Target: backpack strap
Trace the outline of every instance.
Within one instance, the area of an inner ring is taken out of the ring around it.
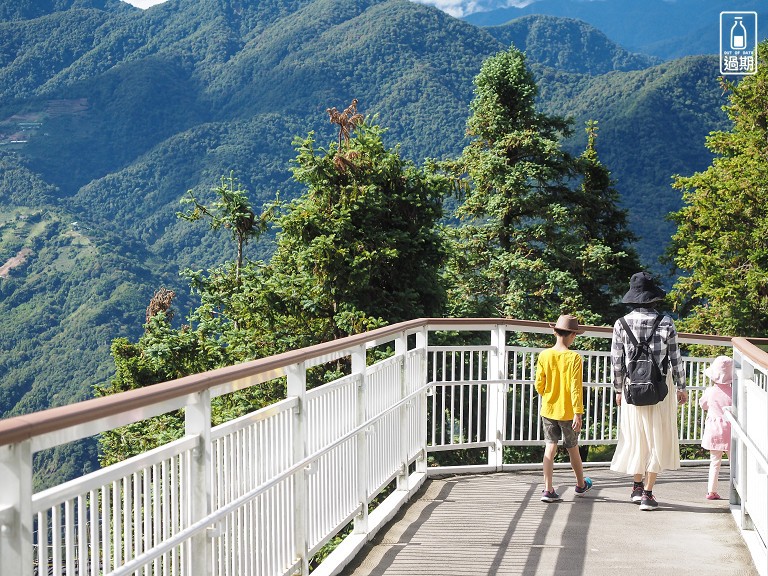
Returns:
[[[640,343],[626,321],[625,317],[622,317],[619,319],[622,324],[630,340],[634,347],[637,347]],[[663,315],[658,314],[653,323],[651,332],[647,338],[643,340],[642,344],[647,344],[653,337],[658,327],[663,319]]]
[[[638,341],[633,332],[626,321],[625,317],[622,317],[619,319],[633,346],[636,347],[638,346]]]
[[[623,326],[635,350],[640,345],[646,345],[650,342],[664,317],[663,315],[659,314],[656,317],[653,323],[651,332],[648,337],[641,342],[639,342],[623,316],[619,319]],[[652,361],[661,372],[666,375],[668,367],[668,357],[665,357],[662,361],[660,366],[652,352],[650,355]]]

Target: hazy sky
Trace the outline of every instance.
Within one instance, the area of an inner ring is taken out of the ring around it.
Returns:
[[[475,12],[498,8],[517,6],[518,7],[523,7],[534,2],[536,0],[414,0],[420,3],[433,6],[455,17],[461,17]]]
[[[137,7],[142,8],[147,8],[153,5],[161,3],[166,0],[122,0]]]
[[[531,3],[536,0],[427,0],[414,0],[421,3],[431,5],[436,7],[455,17],[460,17],[478,11],[505,6],[524,6]],[[166,0],[123,0],[139,8],[147,8],[153,5],[164,2]]]

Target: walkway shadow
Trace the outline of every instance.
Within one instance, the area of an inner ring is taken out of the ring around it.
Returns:
[[[748,551],[730,515],[727,501],[705,501],[707,467],[696,467],[660,475],[655,491],[661,507],[657,512],[642,512],[628,500],[632,480],[603,468],[587,470],[596,486],[583,497],[575,497],[571,470],[556,470],[555,485],[564,501],[550,504],[540,502],[541,473],[536,471],[450,477],[429,479],[417,498],[406,505],[381,533],[367,544],[355,560],[341,573],[346,576],[381,576],[411,574],[422,576],[479,576],[516,575],[599,576],[665,574],[700,576],[757,575]],[[727,564],[712,562],[711,558],[728,558]],[[727,476],[721,492],[727,492]],[[706,549],[706,554],[694,553]]]

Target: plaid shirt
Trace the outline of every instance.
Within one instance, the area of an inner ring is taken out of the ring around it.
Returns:
[[[660,366],[663,359],[668,356],[669,362],[669,369],[672,373],[673,381],[678,390],[686,390],[685,371],[677,341],[677,333],[673,320],[668,316],[664,316],[650,343],[656,360]],[[617,392],[621,392],[627,375],[627,360],[632,346],[629,337],[618,319],[614,324],[611,351],[613,379],[613,386]],[[641,341],[648,337],[657,314],[656,310],[642,309],[635,309],[625,317],[637,340]]]

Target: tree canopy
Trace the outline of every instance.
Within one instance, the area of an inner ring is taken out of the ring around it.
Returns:
[[[168,291],[158,290],[148,310],[144,335],[135,343],[120,338],[111,345],[117,373],[109,385],[97,387],[97,394],[108,394],[140,387],[361,332],[385,324],[420,316],[441,314],[445,298],[439,276],[445,250],[437,222],[442,217],[442,200],[451,183],[430,161],[422,168],[402,158],[397,149],[387,149],[382,140],[383,128],[358,118],[344,136],[324,149],[316,149],[313,134],[296,140],[295,178],[307,190],[291,203],[269,203],[260,217],[254,215],[245,190],[235,183],[234,175],[224,179],[218,192],[223,199],[206,208],[192,196],[197,212],[179,215],[188,221],[207,214],[213,223],[230,224],[232,239],[242,248],[241,234],[232,228],[243,220],[262,223],[257,231],[262,231],[269,219],[279,228],[274,254],[268,263],[251,260],[238,252],[238,262],[227,262],[206,271],[186,271],[186,275],[201,301],[181,328],[173,328],[169,322],[171,311]],[[179,414],[170,414],[102,435],[102,464],[114,462],[182,434],[183,420]],[[271,387],[257,387],[215,400],[214,423],[276,401],[283,393],[280,383]]]
[[[628,246],[633,237],[626,227],[626,214],[617,207],[617,196],[607,170],[600,164],[595,148],[596,126],[591,124],[587,148],[580,158],[574,158],[561,148],[561,139],[571,133],[568,119],[538,112],[535,107],[536,84],[521,52],[513,47],[486,60],[475,80],[476,89],[466,130],[472,140],[453,169],[465,176],[463,202],[456,211],[463,224],[456,230],[448,268],[451,285],[451,314],[505,316],[529,319],[552,319],[565,312],[575,314],[585,322],[599,323],[612,313],[619,281],[623,287],[630,270],[637,266],[637,256]]]
[[[731,130],[713,132],[707,139],[707,147],[717,155],[708,169],[689,176],[675,176],[674,187],[683,191],[684,207],[672,216],[678,227],[670,251],[672,261],[682,273],[674,286],[673,297],[678,311],[684,318],[682,325],[688,330],[702,333],[741,336],[763,334],[768,327],[768,229],[768,112],[768,40],[759,44],[757,74],[746,77],[737,83],[723,81],[723,88],[729,91],[729,103],[724,107],[732,123]]]
[[[337,338],[384,324],[426,315],[440,314],[443,308],[444,296],[439,277],[443,254],[442,238],[436,226],[442,215],[442,199],[450,185],[449,179],[439,174],[435,165],[429,162],[421,168],[402,158],[397,148],[387,149],[382,140],[383,130],[378,126],[363,122],[354,128],[354,137],[324,149],[316,150],[313,135],[297,141],[297,155],[294,176],[308,191],[288,205],[286,213],[276,222],[279,229],[276,251],[265,271],[265,282],[273,301],[272,317],[277,321],[299,322],[300,329],[277,329],[278,333],[306,334],[307,340],[292,345],[302,345]]]

